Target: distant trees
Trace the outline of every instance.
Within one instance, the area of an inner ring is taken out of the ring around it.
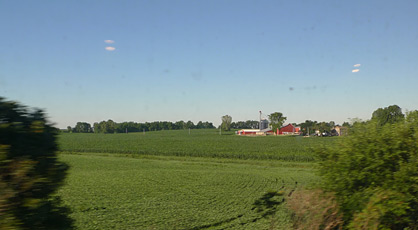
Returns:
[[[231,129],[232,117],[228,115],[224,115],[223,117],[222,115],[222,119],[221,128],[222,130],[229,131]]]
[[[188,121],[186,124],[186,129],[193,129],[195,126],[193,122],[192,121]]]
[[[309,135],[309,134],[314,132],[317,127],[317,121],[306,120],[306,121],[297,125],[300,127],[301,127],[301,132],[302,130],[303,135]]]
[[[309,120],[305,120],[307,121],[297,124],[297,126],[301,127],[301,132],[302,130],[303,135],[307,135],[309,130],[309,134],[315,133],[315,131],[319,131],[321,133],[337,134],[336,133],[334,129],[334,128],[336,125],[336,123],[334,121],[326,122],[325,121],[321,122]],[[347,122],[344,122],[343,125],[344,127],[348,127],[351,125]]]
[[[206,121],[206,122],[199,121],[196,126],[195,128],[198,129],[211,129],[216,127],[211,123]]]
[[[14,102],[6,101],[0,97],[0,229],[72,229],[72,220],[68,217],[69,209],[61,205],[59,196],[53,195],[62,184],[67,172],[68,166],[62,162],[58,161],[56,152],[58,148],[56,141],[56,137],[58,130],[47,121],[43,112],[39,110],[30,113],[25,107]]]
[[[351,125],[350,126],[349,122],[343,122],[342,126],[345,127],[350,127]]]
[[[212,129],[216,127],[210,122],[205,122],[199,121],[196,126],[192,121],[183,122],[185,121],[170,122],[166,121],[160,121],[141,123],[131,122],[127,122],[117,123],[110,119],[106,121],[95,122],[92,128],[89,123],[83,122],[78,122],[74,128],[68,127],[69,132],[78,133],[92,133],[90,132],[99,133],[118,133],[133,132],[152,131],[167,130],[192,129]]]
[[[287,118],[283,116],[283,114],[279,112],[274,112],[268,116],[270,121],[270,125],[272,126],[272,130],[275,132],[276,130],[281,128],[283,124],[286,120]]]
[[[93,131],[91,125],[89,123],[85,122],[77,122],[76,126],[72,130],[72,132],[77,133],[89,133]]]
[[[245,121],[241,121],[233,122],[231,124],[231,129],[255,129],[259,128],[259,121],[249,120]]]

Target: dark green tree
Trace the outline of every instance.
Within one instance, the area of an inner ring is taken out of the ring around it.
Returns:
[[[205,122],[204,123],[204,128],[207,129],[214,129],[215,127],[213,124],[213,123],[207,121]]]
[[[107,132],[105,133],[115,133],[117,128],[117,125],[113,120],[109,119],[106,123],[106,130]]]
[[[77,122],[77,123],[73,130],[74,133],[88,133],[92,132],[92,129],[90,124],[86,122]]]
[[[196,128],[199,129],[203,129],[204,127],[204,125],[202,121],[200,121],[196,124]]]
[[[380,108],[373,112],[372,116],[372,120],[375,120],[380,126],[387,124],[387,123],[392,124],[403,120],[405,117],[400,107],[396,105],[392,105],[384,108]]]
[[[276,113],[273,113],[268,116],[270,121],[271,126],[273,131],[276,132],[276,130],[281,128],[283,124],[286,120],[287,118],[283,116],[283,114],[279,112],[274,112]]]
[[[176,129],[185,129],[185,122],[183,120],[175,122],[175,125]]]
[[[195,126],[193,122],[192,121],[188,121],[186,124],[186,129],[193,129]]]
[[[24,107],[15,102],[6,101],[0,97],[0,229],[64,229],[72,227],[72,221],[68,216],[70,210],[61,205],[59,197],[52,195],[62,185],[68,168],[67,165],[58,161],[56,153],[57,148],[56,137],[58,130],[48,123],[43,112],[39,110],[30,112]]]

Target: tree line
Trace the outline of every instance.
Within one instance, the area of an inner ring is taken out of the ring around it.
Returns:
[[[205,122],[199,121],[196,125],[191,121],[184,122],[184,121],[171,122],[165,121],[158,121],[142,123],[128,122],[117,123],[110,119],[107,121],[95,122],[92,127],[88,122],[78,122],[73,129],[70,125],[67,128],[67,132],[80,133],[114,133],[135,132],[150,131],[169,130],[192,129],[209,129],[216,128],[212,123],[207,121]],[[327,133],[332,135],[335,131],[334,128],[337,124],[333,121],[326,122],[324,121],[321,122],[309,120],[305,120],[305,122],[297,123],[292,123],[292,125],[300,127],[303,135],[308,135],[318,131],[322,133]],[[223,130],[228,131],[232,129],[259,129],[259,121],[252,120],[232,122],[232,117],[229,115],[223,115],[220,127]],[[395,104],[384,109],[382,108],[377,109],[372,115],[372,119],[380,119],[380,123],[398,119],[402,116],[401,108]],[[280,112],[274,112],[268,116],[272,129],[275,130],[283,125],[287,118]],[[350,128],[350,123],[344,122],[341,126]],[[357,123],[361,121],[353,121]]]
[[[170,130],[193,129],[214,129],[215,127],[212,122],[204,121],[206,122],[199,121],[196,125],[191,121],[184,122],[184,121],[171,122],[167,121],[158,121],[141,123],[133,122],[127,122],[117,123],[110,119],[106,121],[96,122],[91,127],[91,124],[86,122],[77,122],[74,127],[68,126],[67,128],[67,132],[78,133],[115,133],[136,132],[151,131]]]
[[[336,124],[334,121],[324,122],[326,121],[318,122],[319,121],[305,120],[307,121],[297,124],[293,124],[296,126],[300,127],[303,134],[304,135],[308,135],[314,133],[316,132],[314,131],[319,131],[320,133],[324,133],[333,134],[335,131],[334,127],[340,124]],[[349,122],[345,122],[341,125],[348,128],[351,126]]]
[[[93,123],[93,127],[89,122],[77,122],[74,127],[68,126],[66,132],[73,133],[115,133],[136,132],[151,131],[170,130],[193,129],[213,129],[217,128],[212,123],[207,121],[205,122],[199,121],[196,125],[191,121],[184,122],[184,121],[171,122],[165,121],[158,121],[141,123],[133,122],[127,122],[117,123],[110,119],[110,120]],[[300,127],[303,135],[311,134],[318,130],[322,133],[325,132],[331,134],[336,124],[334,121],[326,122],[325,121],[321,122],[306,120],[305,122],[299,123],[292,123],[292,125]],[[240,121],[232,122],[232,117],[226,114],[222,119],[222,123],[220,126],[223,130],[228,131],[232,129],[259,129],[259,121],[254,120]],[[271,124],[277,128],[282,126],[286,118],[286,117],[281,116],[277,118],[273,116],[273,124],[271,118],[269,119]],[[349,122],[344,122],[341,126],[350,127]]]

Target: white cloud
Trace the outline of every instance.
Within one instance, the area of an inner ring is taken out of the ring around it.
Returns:
[[[360,64],[355,64],[354,67],[360,67],[362,65]]]
[[[104,40],[105,43],[110,44],[114,43],[116,41],[112,40]]]
[[[104,48],[108,51],[114,51],[115,49],[115,47],[114,47],[109,46]]]
[[[352,72],[355,73],[361,71],[358,69],[353,69]]]

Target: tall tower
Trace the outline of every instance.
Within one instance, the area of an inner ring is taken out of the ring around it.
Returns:
[[[263,112],[259,111],[259,129],[262,130],[262,113]]]

